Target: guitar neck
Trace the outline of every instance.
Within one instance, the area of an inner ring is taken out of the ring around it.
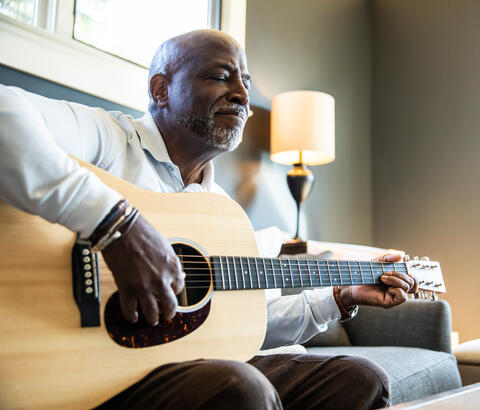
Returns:
[[[377,284],[381,283],[379,278],[386,272],[394,270],[401,273],[407,273],[407,268],[405,262],[389,263],[362,261],[346,261],[301,259],[291,258],[290,259],[249,257],[212,256],[210,260],[214,277],[214,289],[220,290],[266,289],[273,288],[298,288]]]

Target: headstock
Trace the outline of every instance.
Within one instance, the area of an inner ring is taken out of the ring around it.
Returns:
[[[432,292],[433,295],[446,292],[446,288],[444,282],[439,262],[431,261],[426,257],[424,257],[420,260],[416,256],[413,261],[406,257],[405,262],[408,274],[415,278],[419,285],[419,291],[425,296],[426,292]],[[432,296],[432,300],[436,298]]]

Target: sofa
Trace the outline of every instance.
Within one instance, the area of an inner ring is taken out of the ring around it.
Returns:
[[[308,352],[326,355],[358,355],[369,359],[382,367],[390,377],[392,404],[415,400],[441,392],[461,387],[461,381],[455,357],[452,353],[450,343],[451,317],[448,303],[441,300],[436,301],[410,300],[402,305],[388,310],[374,307],[362,306],[354,319],[348,322],[333,322],[326,333],[317,335],[304,344]]]
[[[441,392],[461,387],[462,384],[456,359],[451,350],[451,314],[450,307],[446,301],[415,300],[411,299],[401,305],[390,309],[362,306],[354,319],[343,323],[337,321],[329,323],[328,331],[315,336],[302,346],[286,347],[286,352],[305,352],[326,355],[359,355],[371,360],[382,367],[390,377],[392,405],[415,400]],[[369,260],[391,251],[381,248],[338,243],[309,241],[308,255],[284,255],[284,257],[303,257],[320,259]],[[282,294],[286,295],[300,292],[296,289],[283,289]]]

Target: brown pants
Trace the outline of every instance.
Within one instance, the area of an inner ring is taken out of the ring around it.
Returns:
[[[372,409],[387,406],[389,399],[389,381],[385,371],[367,359],[355,356],[333,356],[285,354],[281,355],[256,356],[247,363],[219,360],[200,360],[163,365],[153,371],[140,381],[100,406],[98,409],[162,409],[189,410],[240,409],[245,410],[290,409],[349,409]]]

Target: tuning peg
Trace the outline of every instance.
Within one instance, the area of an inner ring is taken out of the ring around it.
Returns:
[[[419,259],[419,257],[418,256],[414,256],[413,260],[418,261]]]
[[[425,261],[430,261],[430,258],[428,256],[424,256],[420,258],[422,259],[420,260]]]
[[[404,261],[407,262],[411,261],[410,260],[410,257],[407,253],[404,257]]]
[[[438,300],[438,297],[436,293],[435,292],[431,292],[431,296],[430,297],[431,301],[435,301]]]

